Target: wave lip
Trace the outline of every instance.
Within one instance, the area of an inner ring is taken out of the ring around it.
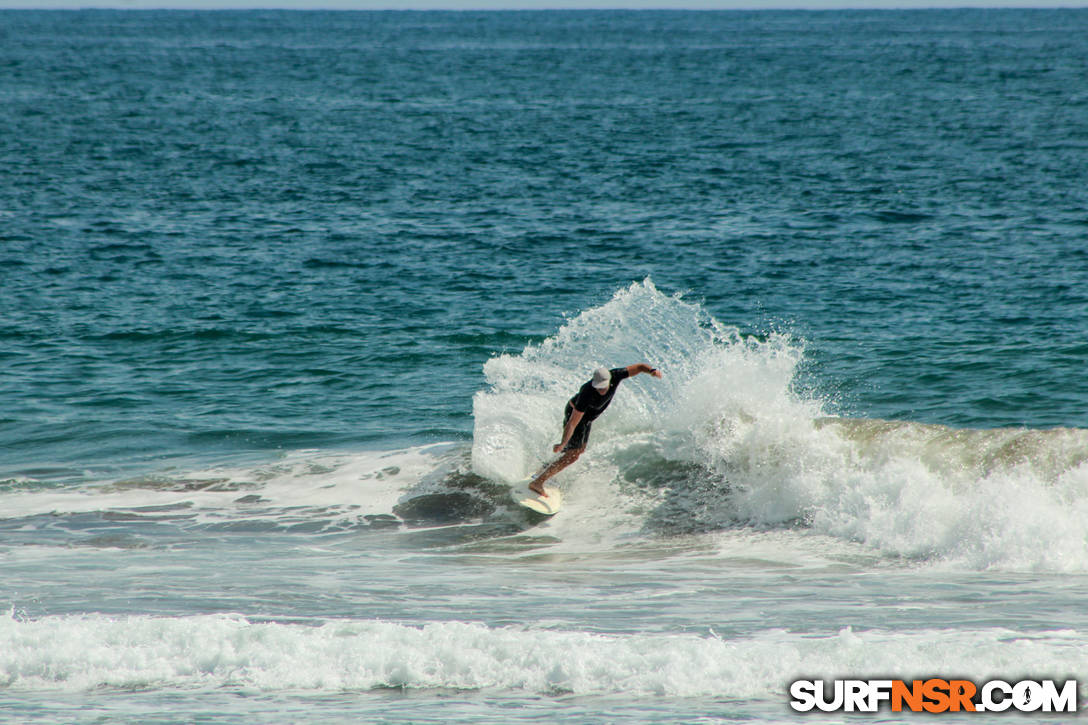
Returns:
[[[662,370],[665,378],[648,382],[642,377],[624,382],[608,412],[595,422],[589,451],[617,433],[652,433],[661,437],[691,433],[692,425],[711,413],[702,409],[708,397],[704,386],[717,377],[765,402],[764,393],[776,398],[786,391],[801,353],[778,335],[765,344],[741,337],[737,329],[719,323],[697,304],[660,292],[649,279],[619,290],[607,303],[581,312],[542,343],[527,345],[519,355],[503,354],[490,359],[483,367],[488,387],[474,395],[473,469],[482,476],[511,482],[526,477],[551,455],[551,447],[559,438],[563,406],[598,366],[614,367],[647,361]]]
[[[1071,630],[1024,634],[1003,629],[841,632],[817,635],[768,630],[733,639],[689,634],[609,634],[486,626],[478,623],[440,622],[412,625],[370,620],[351,620],[305,623],[256,622],[237,615],[202,615],[174,618],[84,615],[20,621],[11,616],[0,618],[0,685],[23,691],[86,691],[99,688],[205,689],[220,688],[266,691],[363,691],[383,688],[489,690],[596,695],[719,697],[760,700],[782,698],[789,682],[801,676],[831,678],[861,673],[893,673],[907,678],[941,672],[967,673],[974,679],[1008,676],[1010,672],[1076,673],[1088,670],[1088,640]]]

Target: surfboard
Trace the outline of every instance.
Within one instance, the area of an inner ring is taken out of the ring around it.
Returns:
[[[558,512],[561,506],[562,498],[560,490],[544,486],[546,496],[540,496],[528,488],[529,481],[525,481],[513,488],[512,492],[514,500],[520,505],[542,514],[553,515]]]

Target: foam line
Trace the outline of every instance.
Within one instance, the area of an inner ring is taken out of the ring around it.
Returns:
[[[936,672],[970,673],[976,678],[1031,672],[1057,674],[1088,671],[1088,642],[1083,635],[1064,631],[1027,634],[998,629],[904,632],[842,630],[836,634],[814,635],[772,630],[734,639],[688,634],[600,634],[487,626],[472,623],[444,622],[413,625],[367,620],[344,620],[310,624],[255,622],[236,615],[208,615],[173,618],[84,616],[47,617],[29,621],[0,617],[0,685],[15,690],[89,691],[98,688],[143,688],[337,691],[382,688],[495,690],[541,693],[622,694],[634,697],[663,696],[780,699],[788,682],[798,677],[830,677],[871,673],[928,676]]]

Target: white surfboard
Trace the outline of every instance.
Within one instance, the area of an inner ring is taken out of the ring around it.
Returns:
[[[528,488],[529,481],[525,481],[514,487],[512,492],[514,500],[520,505],[542,514],[553,515],[561,508],[562,497],[559,490],[545,486],[546,496],[540,496]]]

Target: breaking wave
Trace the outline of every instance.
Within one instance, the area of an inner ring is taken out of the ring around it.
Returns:
[[[796,380],[804,349],[787,335],[745,336],[712,318],[700,305],[659,292],[648,279],[617,292],[609,302],[579,314],[543,343],[487,361],[484,371],[489,385],[474,398],[475,427],[471,458],[473,471],[486,478],[510,482],[525,478],[545,462],[559,436],[563,403],[598,365],[617,366],[648,360],[664,372],[662,381],[643,376],[624,382],[610,410],[596,422],[586,455],[554,480],[573,493],[566,500],[576,504],[581,491],[587,508],[641,510],[634,524],[664,533],[709,530],[734,526],[797,527],[867,545],[885,554],[980,568],[1088,571],[1088,431],[1076,429],[961,429],[919,423],[837,417],[828,413],[825,401],[797,392]]]
[[[364,453],[294,452],[266,465],[177,472],[68,488],[28,480],[0,481],[0,534],[44,544],[138,547],[154,543],[156,531],[173,528],[233,531],[323,533],[402,530],[458,524],[464,531],[436,539],[448,543],[511,535],[542,523],[509,500],[509,486],[546,464],[559,437],[563,404],[598,365],[618,366],[647,360],[664,371],[661,381],[643,375],[624,382],[610,409],[595,423],[587,454],[553,481],[565,490],[563,513],[547,521],[547,539],[594,550],[637,539],[720,531],[741,527],[815,534],[867,547],[881,557],[971,569],[1088,572],[1088,431],[1077,429],[964,429],[912,422],[832,416],[826,401],[797,389],[803,346],[786,335],[744,336],[681,296],[663,294],[648,280],[620,290],[609,301],[572,317],[553,336],[518,353],[495,356],[484,365],[487,385],[473,397],[474,433],[471,445],[452,443]]]
[[[930,676],[934,671],[967,672],[983,679],[1012,671],[1046,672],[1058,676],[1088,670],[1088,651],[1084,637],[1068,630],[1019,634],[1003,629],[901,632],[844,630],[820,636],[772,629],[728,640],[712,634],[607,634],[491,626],[477,623],[439,622],[411,625],[371,620],[292,622],[255,621],[238,615],[199,615],[180,617],[73,615],[22,621],[12,616],[0,617],[0,686],[9,690],[86,691],[104,688],[236,689],[266,691],[362,691],[387,688],[525,691],[530,693],[621,694],[628,696],[705,696],[745,699],[781,699],[790,681],[801,676],[831,678],[859,672]]]

